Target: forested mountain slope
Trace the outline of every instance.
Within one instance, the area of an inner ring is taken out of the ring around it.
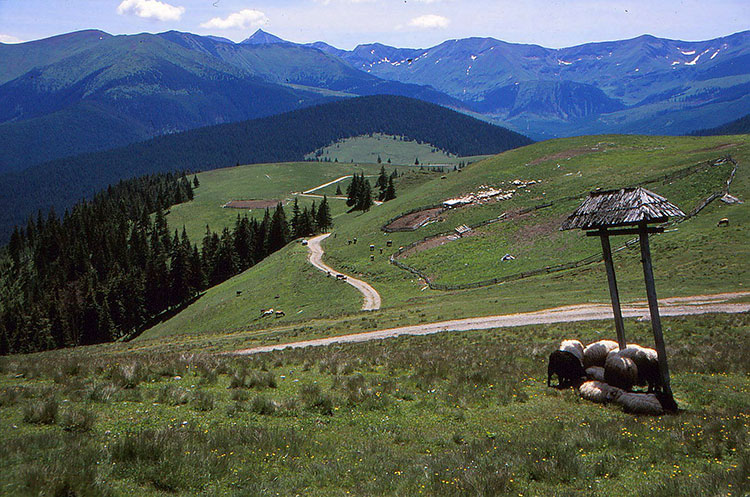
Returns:
[[[266,118],[208,127],[160,137],[112,150],[51,161],[21,172],[0,175],[0,181],[6,186],[0,192],[0,238],[5,239],[14,225],[25,221],[29,214],[52,207],[63,210],[77,200],[120,180],[144,174],[181,170],[206,170],[238,164],[303,160],[306,154],[340,139],[372,133],[382,133],[425,142],[457,155],[492,154],[531,143],[528,138],[503,128],[486,123],[440,106],[409,98],[383,95],[349,99]]]

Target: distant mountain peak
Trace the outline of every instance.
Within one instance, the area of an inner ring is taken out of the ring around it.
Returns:
[[[241,42],[241,44],[260,45],[267,44],[288,43],[287,41],[280,38],[272,34],[266,32],[259,28],[255,33],[246,39]]]

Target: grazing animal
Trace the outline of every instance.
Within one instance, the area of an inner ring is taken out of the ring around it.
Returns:
[[[620,351],[621,355],[630,359],[634,362],[637,368],[637,379],[635,385],[644,386],[648,385],[648,392],[661,391],[662,387],[661,375],[660,373],[657,353],[654,349],[648,348],[635,344],[628,344],[626,348]]]
[[[597,366],[593,366],[585,369],[586,374],[589,379],[601,382],[605,381],[604,380],[604,368]]]
[[[581,342],[577,340],[563,340],[560,345],[559,350],[564,350],[569,352],[575,355],[583,365],[583,354],[584,350]]]
[[[558,388],[563,388],[568,386],[572,386],[580,384],[582,378],[585,377],[585,371],[582,366],[581,362],[575,354],[564,350],[556,350],[549,355],[548,372],[548,377],[547,386],[551,386],[552,375],[556,375],[558,379]]]
[[[611,340],[601,340],[590,344],[583,350],[583,361],[584,367],[588,368],[594,366],[603,367],[607,356],[612,350],[618,349],[618,343]]]
[[[274,313],[275,318],[279,318],[285,316],[285,315],[284,311],[280,310],[279,311],[275,311],[275,315]]]
[[[262,308],[261,310],[261,314],[260,316],[261,318],[275,314],[274,313],[274,309],[272,308],[264,310]]]
[[[614,400],[622,391],[605,383],[598,381],[585,381],[579,388],[579,392],[582,398],[597,403],[607,403]]]
[[[717,225],[718,227],[729,226],[729,219],[727,218],[723,218],[721,219],[720,219]]]
[[[346,275],[341,274],[337,274],[336,277],[337,280],[345,280],[347,279]]]
[[[623,408],[626,413],[635,414],[656,415],[660,415],[666,412],[676,412],[678,408],[674,400],[664,393],[636,393],[619,391],[614,393],[614,401]]]
[[[627,391],[631,390],[633,385],[637,383],[638,374],[637,367],[633,360],[620,354],[619,351],[612,351],[607,356],[604,367],[604,378],[607,383]]]

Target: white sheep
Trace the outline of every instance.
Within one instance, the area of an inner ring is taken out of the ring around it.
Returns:
[[[603,367],[607,356],[612,351],[618,349],[618,343],[611,340],[601,340],[590,344],[583,350],[583,363],[585,368],[588,368],[592,366],[596,366]]]
[[[613,398],[616,403],[621,406],[626,413],[637,414],[656,415],[660,415],[664,413],[664,409],[656,394],[624,392],[621,390],[614,393]]]
[[[607,403],[619,396],[622,391],[616,387],[613,387],[605,383],[598,381],[587,381],[580,386],[579,391],[581,397],[587,400],[598,403]]]
[[[565,351],[569,352],[576,356],[581,362],[583,365],[583,354],[584,350],[581,342],[577,340],[565,340],[561,342],[559,349]]]
[[[648,392],[661,390],[661,378],[658,360],[658,354],[654,349],[643,347],[637,344],[627,344],[626,348],[620,351],[621,355],[630,359],[635,363],[638,373],[636,384],[641,386],[648,385]]]
[[[604,380],[604,368],[597,366],[592,366],[585,370],[586,374],[589,379],[601,382],[605,381]]]
[[[627,391],[631,390],[633,385],[638,381],[638,372],[637,367],[633,360],[620,354],[619,351],[612,351],[607,356],[604,367],[604,378],[607,383]]]

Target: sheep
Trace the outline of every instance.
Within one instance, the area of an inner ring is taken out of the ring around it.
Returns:
[[[553,375],[557,375],[558,379],[558,388],[562,388],[579,384],[582,377],[585,377],[585,372],[578,357],[574,354],[570,352],[562,350],[556,350],[549,355],[548,372],[548,377],[547,386],[551,386],[551,379]]]
[[[623,408],[626,413],[635,414],[660,415],[664,413],[664,408],[661,403],[657,394],[637,393],[619,391],[614,393],[614,401]]]
[[[560,350],[568,351],[574,355],[583,363],[583,346],[581,342],[577,340],[565,340],[561,342],[559,349]]]
[[[604,378],[607,383],[627,391],[631,390],[632,386],[637,382],[638,374],[637,367],[631,359],[620,354],[619,351],[612,351],[607,356],[604,367]]]
[[[618,349],[618,343],[611,340],[601,340],[590,344],[583,350],[583,361],[584,367],[588,368],[592,366],[596,366],[603,367],[608,353],[614,350]]]
[[[635,384],[642,386],[648,385],[648,392],[661,391],[662,385],[657,353],[654,349],[643,347],[637,344],[628,344],[626,348],[620,351],[621,355],[630,359],[634,362],[637,368],[638,375]]]
[[[592,366],[585,370],[586,374],[589,379],[601,382],[605,381],[604,380],[604,368],[597,366]]]
[[[586,381],[579,388],[579,392],[582,398],[597,403],[607,403],[615,399],[622,391],[616,387],[613,387],[605,383],[598,381]]]

